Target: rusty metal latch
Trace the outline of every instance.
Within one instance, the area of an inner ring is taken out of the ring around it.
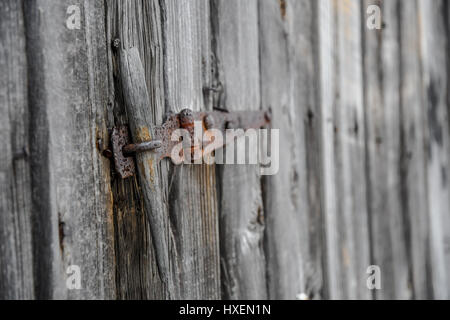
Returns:
[[[171,113],[167,115],[164,123],[160,126],[154,128],[153,140],[137,143],[131,143],[128,132],[128,128],[125,126],[114,128],[111,135],[111,142],[115,166],[116,170],[122,178],[126,178],[135,174],[135,166],[133,158],[133,154],[148,151],[153,152],[158,160],[171,156],[171,151],[180,141],[171,141],[172,133],[177,129],[184,129],[188,131],[192,140],[193,138],[195,121],[201,121],[204,130],[217,129],[225,133],[226,129],[239,129],[260,128],[270,123],[271,117],[270,112],[266,111],[245,111],[229,112],[225,110],[220,111],[198,112],[194,112],[189,109],[184,109],[178,114]]]

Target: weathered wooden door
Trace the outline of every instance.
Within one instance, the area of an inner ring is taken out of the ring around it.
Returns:
[[[0,157],[0,298],[143,299],[295,299],[448,298],[450,281],[449,228],[449,82],[449,3],[442,0],[112,0],[38,0],[28,1],[0,0],[0,128],[3,150]],[[159,162],[150,152],[135,155],[136,174],[124,179],[118,174],[111,157],[111,135],[114,129],[125,125],[134,143],[149,140],[168,112],[177,113],[186,108],[196,111],[210,111],[216,108],[232,111],[272,110],[271,128],[279,129],[279,171],[273,175],[261,176],[258,165],[174,165],[167,158]],[[372,290],[367,286],[368,268],[375,265],[382,271],[382,290]],[[371,4],[381,9],[382,29],[368,27]]]

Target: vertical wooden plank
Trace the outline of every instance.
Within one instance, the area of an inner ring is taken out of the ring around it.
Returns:
[[[337,78],[338,84],[335,108],[337,133],[335,142],[338,174],[336,178],[338,195],[338,215],[341,219],[338,223],[338,231],[341,237],[339,248],[341,258],[344,295],[348,298],[368,298],[372,296],[366,286],[366,270],[369,264],[370,250],[369,246],[365,171],[366,167],[364,150],[365,134],[363,107],[361,45],[361,18],[360,1],[346,1],[338,1],[337,9],[338,43],[338,71]]]
[[[325,246],[326,250],[324,255],[325,267],[326,296],[329,298],[336,298],[338,290],[338,278],[340,267],[337,263],[338,260],[337,251],[333,250],[333,246],[337,241],[337,234],[336,229],[327,227],[336,224],[336,193],[334,181],[335,174],[333,137],[335,130],[333,118],[333,108],[335,87],[336,85],[333,79],[333,74],[335,66],[334,61],[334,51],[336,46],[333,33],[335,21],[335,17],[333,9],[333,2],[329,0],[319,0],[319,18],[320,58],[320,88],[321,130],[323,166],[322,184],[325,238],[326,243]]]
[[[137,194],[144,200],[142,209],[133,199],[129,199],[131,207],[121,213],[116,225],[124,232],[146,232],[137,238],[127,239],[121,236],[120,241],[134,248],[134,252],[145,259],[139,260],[120,259],[120,273],[121,297],[128,297],[127,291],[131,290],[135,296],[181,299],[217,298],[220,294],[218,233],[214,167],[204,166],[172,166],[167,159],[157,165],[155,161],[150,164],[151,153],[137,156],[138,163],[148,164],[139,169],[143,178],[135,181],[139,183]],[[120,68],[114,70],[120,81],[116,82],[115,95],[117,103],[115,110],[115,124],[129,123],[135,141],[150,138],[152,126],[162,124],[164,111],[178,112],[186,107],[196,111],[203,110],[206,104],[203,100],[203,86],[208,85],[210,52],[209,23],[209,7],[207,1],[154,1],[148,2],[120,1],[112,4],[109,16],[111,23],[111,41],[116,37],[121,41],[119,48],[124,51],[119,60],[116,53],[111,63],[113,67],[117,61]],[[125,212],[137,204],[138,215],[148,218],[149,229],[137,226],[144,222],[136,217],[131,217]],[[129,182],[116,182],[126,187],[118,192],[136,188]],[[140,271],[137,275],[131,273],[127,266]],[[138,128],[147,128],[149,135],[145,134]],[[139,244],[143,245],[141,249],[135,247]],[[119,250],[127,250],[126,245]]]
[[[3,149],[0,156],[0,299],[34,299],[33,263],[31,233],[31,185],[29,161],[29,145],[27,95],[27,85],[25,39],[23,7],[21,2],[13,1],[1,1],[0,6],[0,71],[0,111],[1,115],[0,127]]]
[[[136,155],[137,170],[139,174],[139,180],[144,200],[145,211],[149,224],[155,251],[156,264],[161,278],[164,282],[168,282],[169,265],[169,243],[167,213],[163,203],[160,179],[157,175],[158,170],[157,161],[152,153],[148,152]],[[147,141],[151,139],[152,120],[148,111],[149,101],[145,79],[144,69],[136,46],[132,48],[121,50],[120,57],[120,70],[122,79],[123,93],[124,98],[127,108],[127,113],[130,123],[130,129],[133,138],[133,142],[137,143]],[[169,283],[169,287],[174,284]]]
[[[215,173],[214,166],[200,165],[171,166],[167,179],[169,214],[174,241],[171,248],[170,256],[175,286],[172,297],[180,299],[220,299],[219,239],[218,226],[218,214]],[[212,107],[204,101],[203,87],[210,86],[210,59],[211,53],[210,14],[209,1],[168,0],[161,3],[163,15],[164,63],[164,80],[166,111],[178,112],[185,108],[199,111]]]
[[[260,6],[260,36],[261,96],[263,109],[272,108],[272,127],[280,129],[280,167],[277,175],[264,177],[264,200],[267,226],[266,240],[269,297],[277,299],[311,299],[323,297],[321,208],[319,183],[320,169],[318,130],[320,123],[320,113],[317,97],[318,80],[317,73],[317,46],[314,39],[317,39],[317,4],[313,1],[261,1]]]
[[[450,149],[447,98],[447,75],[446,71],[447,61],[446,31],[444,5],[444,1],[425,1],[419,0],[420,37],[422,64],[422,83],[423,87],[422,94],[424,102],[426,124],[425,139],[429,218],[429,244],[430,264],[432,271],[432,285],[434,298],[441,299],[448,299],[450,279],[448,272],[450,264],[450,255],[448,251],[450,220],[448,213],[449,203],[449,189],[448,182]]]
[[[399,6],[399,1],[364,1],[363,14],[370,5],[377,5],[382,11],[383,29],[377,30],[369,30],[363,21],[364,39],[364,79],[365,101],[366,141],[369,212],[370,216],[372,256],[371,263],[380,267],[382,277],[381,290],[375,290],[376,297],[382,299],[407,299],[411,297],[412,293],[409,288],[409,270],[405,231],[408,226],[404,220],[404,200],[402,190],[402,179],[401,113],[401,93],[399,89],[401,84],[401,66]]]
[[[266,299],[266,268],[263,248],[264,218],[259,170],[259,165],[224,165],[219,167],[218,179],[220,218],[221,261],[223,299]],[[211,20],[213,28],[213,37],[216,67],[214,86],[220,85],[223,92],[219,93],[221,99],[216,106],[230,110],[256,110],[260,108],[258,25],[258,12],[257,1],[228,1],[212,1],[212,13]]]
[[[361,49],[361,30],[360,1],[344,0],[337,3],[336,10],[338,35],[337,36],[338,47],[337,51],[337,86],[335,108],[335,123],[337,131],[335,137],[336,165],[337,173],[336,177],[338,206],[338,222],[337,226],[339,237],[338,248],[340,256],[343,297],[351,299],[366,299],[372,297],[366,286],[366,270],[369,264],[370,250],[369,246],[365,171],[366,167],[364,150],[365,132],[363,114],[362,72]]]
[[[141,121],[160,124],[162,120],[164,94],[162,70],[163,53],[161,25],[161,13],[159,1],[138,2],[134,1],[115,1],[107,3],[107,43],[111,44],[108,60],[111,98],[111,105],[108,126],[111,130],[115,126],[129,124],[129,117],[136,116],[136,113],[129,115],[132,110],[143,113]],[[145,202],[153,193],[145,195],[138,181],[137,175],[125,180],[115,175],[112,181],[114,200],[114,214],[116,253],[117,297],[121,299],[167,299],[167,275],[161,275],[158,271],[157,257],[153,240],[153,235],[149,220],[151,206]],[[167,265],[168,250],[159,250],[160,258],[165,256]],[[161,211],[154,213],[167,215],[167,211],[160,207]],[[160,183],[160,173],[153,177]],[[130,50],[132,54],[130,59],[127,58]],[[129,81],[138,81],[134,85]],[[156,238],[163,241],[163,238]]]
[[[105,82],[107,75],[103,3],[86,1],[62,1],[56,2],[41,0],[25,4],[29,90],[31,145],[32,197],[33,230],[35,281],[37,298],[115,298],[112,199],[109,184],[109,161],[101,157],[97,148],[98,140],[106,141],[105,111],[108,95],[108,89]],[[66,286],[67,268],[72,265],[79,266],[81,273],[81,290],[71,290]],[[78,11],[81,23],[74,22]]]
[[[400,9],[401,70],[401,85],[400,89],[401,99],[402,159],[402,173],[403,184],[402,188],[405,214],[406,219],[405,224],[407,228],[407,236],[413,293],[415,299],[425,299],[430,297],[432,281],[430,277],[428,247],[428,214],[426,172],[426,160],[424,144],[425,129],[424,124],[425,111],[423,107],[422,96],[420,41],[418,13],[418,6],[417,1],[401,1]],[[411,21],[418,21],[418,24],[412,24]]]
[[[363,105],[361,46],[361,2],[352,0],[326,1],[320,3],[321,66],[322,116],[322,130],[324,166],[324,192],[325,226],[327,246],[327,268],[328,296],[333,299],[337,298],[364,299],[370,298],[371,294],[366,285],[366,270],[369,265],[370,254],[367,209],[365,167],[366,169],[364,145],[365,137]]]

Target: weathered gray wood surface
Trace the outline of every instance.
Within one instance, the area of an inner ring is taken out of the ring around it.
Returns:
[[[27,125],[29,117],[28,107],[26,58],[25,45],[25,30],[22,3],[13,0],[0,2],[0,71],[0,110],[1,114],[0,129],[3,149],[0,158],[0,298],[17,299],[34,299],[33,263],[31,231],[31,201],[29,147],[29,130]]]
[[[324,170],[324,182],[325,230],[327,242],[327,266],[330,298],[366,299],[371,297],[371,293],[361,279],[370,263],[369,228],[367,211],[366,184],[365,133],[364,122],[361,31],[362,30],[361,5],[360,1],[322,1],[320,11],[321,42],[322,90],[322,131]]]
[[[402,181],[403,210],[406,217],[405,222],[405,235],[409,235],[406,241],[410,266],[410,277],[414,298],[423,299],[430,296],[429,290],[431,281],[428,266],[428,252],[427,235],[429,226],[428,222],[427,197],[423,196],[427,193],[425,181],[425,165],[426,161],[424,143],[424,120],[425,110],[422,106],[421,89],[422,83],[421,79],[420,40],[417,36],[419,32],[419,25],[411,25],[406,17],[418,17],[418,5],[416,1],[401,1],[400,20],[401,53],[400,57],[401,79],[400,87],[401,103],[401,128],[402,158],[403,164],[401,168],[403,176]]]
[[[450,203],[448,179],[449,173],[450,138],[449,133],[449,107],[447,99],[447,76],[446,69],[448,57],[446,27],[447,12],[443,1],[428,2],[420,0],[418,18],[422,22],[420,32],[421,39],[420,46],[422,61],[422,96],[425,125],[425,145],[426,167],[427,173],[425,182],[428,192],[428,214],[429,224],[428,233],[429,249],[429,264],[431,268],[431,284],[433,296],[440,299],[450,299],[450,294],[449,290],[450,278],[449,272],[450,264],[448,247],[450,232],[450,218],[449,213]]]
[[[167,182],[168,186],[168,203],[175,241],[171,253],[176,272],[174,280],[179,288],[175,297],[197,299],[201,298],[214,299],[220,298],[220,282],[218,212],[216,189],[215,170],[214,166],[200,165],[171,166]],[[210,17],[209,1],[204,0],[196,1],[184,1],[173,0],[163,3],[164,57],[164,78],[166,111],[178,112],[185,108],[197,111],[213,108],[211,104],[204,100],[203,88],[210,85],[211,46]]]
[[[379,265],[381,269],[385,271],[384,281],[385,285],[383,290],[376,293],[378,298],[391,299],[395,298],[406,299],[411,298],[411,291],[408,283],[410,275],[410,264],[406,263],[408,258],[405,233],[407,229],[404,213],[405,196],[403,188],[404,184],[402,177],[402,164],[404,160],[401,122],[402,104],[400,87],[401,83],[401,60],[400,27],[401,1],[365,1],[365,7],[375,4],[381,7],[384,13],[383,20],[384,29],[364,32],[364,72],[366,117],[366,139],[365,146],[367,154],[367,175],[368,197],[370,220],[373,264]]]
[[[155,106],[152,111],[160,113],[150,113],[146,115],[160,124],[162,116],[163,90],[163,85],[149,86],[149,81],[159,84],[163,76],[161,68],[150,68],[151,64],[147,63],[143,52],[149,52],[155,65],[160,65],[163,58],[163,48],[155,46],[144,47],[144,43],[160,43],[162,36],[160,27],[152,28],[152,32],[145,32],[148,25],[161,26],[161,17],[158,1],[152,1],[146,8],[136,7],[136,1],[110,1],[106,8],[106,42],[108,46],[108,71],[109,87],[111,94],[108,106],[108,126],[110,130],[115,126],[128,124],[125,94],[128,94],[128,104],[130,99],[139,99],[130,92],[123,92],[124,81],[128,79],[124,73],[124,61],[119,59],[122,49],[136,47],[140,50],[139,59],[145,70],[145,80],[149,89],[147,93],[149,102],[144,101],[145,97],[141,97],[142,103],[136,106],[141,108],[143,103],[150,103]],[[149,223],[148,213],[145,209],[144,198],[137,176],[125,180],[113,174],[112,184],[113,188],[115,240],[117,299],[162,299],[166,297],[168,291],[159,274]],[[142,78],[142,74],[132,76],[138,79]],[[118,42],[115,46],[111,46],[117,38]]]
[[[197,111],[212,107],[203,101],[203,87],[209,85],[210,70],[208,66],[211,54],[209,40],[209,1],[184,2],[172,1],[161,3],[154,1],[144,5],[129,1],[124,2],[118,1],[115,10],[111,15],[117,38],[121,41],[119,59],[114,60],[120,64],[118,85],[124,98],[121,112],[127,114],[134,141],[148,140],[151,136],[152,124],[161,124],[165,112],[178,112],[185,108]],[[155,297],[181,299],[220,298],[218,213],[215,186],[215,172],[213,166],[172,166],[167,159],[158,164],[149,153],[137,156],[141,196],[144,200],[145,216],[149,218],[151,236],[141,239],[148,246],[152,240],[159,278],[153,281],[162,282],[161,292],[157,288]],[[143,283],[142,288],[148,291],[148,283]],[[123,16],[117,20],[113,15]]]
[[[263,247],[264,225],[264,211],[262,202],[259,169],[258,165],[224,165],[218,167],[219,173],[219,191],[221,263],[223,298],[230,299],[267,299],[265,260]],[[213,7],[211,21],[213,26],[215,67],[215,77],[213,85],[219,86],[224,91],[219,93],[222,97],[217,106],[231,111],[242,110],[258,110],[260,106],[260,80],[258,34],[258,1],[221,0],[212,2]]]
[[[15,48],[9,52],[2,67],[17,68],[14,73],[6,74],[6,84],[7,96],[17,100],[5,103],[13,128],[10,132],[11,138],[2,137],[7,144],[12,143],[8,149],[19,153],[22,148],[28,149],[28,155],[23,155],[14,161],[15,170],[7,156],[2,164],[8,167],[8,183],[16,195],[8,201],[16,202],[15,206],[1,211],[2,217],[14,216],[15,223],[2,224],[2,228],[15,233],[15,237],[2,242],[2,247],[16,246],[15,253],[24,263],[16,266],[16,271],[7,276],[10,281],[18,281],[11,288],[21,287],[22,297],[55,298],[115,298],[115,291],[113,251],[112,204],[109,180],[109,162],[102,158],[97,150],[97,140],[107,138],[104,113],[108,92],[104,81],[106,68],[105,29],[101,18],[104,14],[103,5],[87,3],[82,13],[83,28],[79,30],[65,29],[67,4],[63,2],[35,1],[13,5],[13,1],[2,5],[2,24],[5,19],[12,25],[3,27],[1,32],[6,42],[16,31]],[[83,290],[68,290],[66,285],[67,269],[71,265],[78,265],[81,270]],[[9,256],[1,254],[2,265],[9,264]],[[26,68],[27,84],[19,80],[25,73],[21,68]],[[9,293],[2,290],[1,297],[15,297]],[[31,239],[33,249],[33,259],[29,251]],[[31,180],[27,171],[28,165],[31,173]],[[25,278],[17,277],[21,272]]]
[[[297,297],[322,298],[322,261],[320,195],[318,184],[320,163],[317,136],[318,124],[320,111],[318,107],[316,91],[318,79],[316,70],[318,43],[313,39],[318,26],[313,17],[317,14],[317,4],[313,1],[298,1],[287,4],[285,8],[275,1],[264,1],[260,6],[261,95],[263,108],[271,108],[273,116],[272,126],[280,129],[280,167],[277,175],[264,177],[264,199],[267,230],[266,235],[267,267],[269,297],[281,299],[293,299]]]
[[[369,299],[449,298],[450,173],[449,70],[449,1],[440,0],[238,0],[62,1],[40,0],[22,2],[9,0],[0,2],[0,130],[4,148],[0,160],[0,298],[141,299],[333,299],[338,298]],[[261,176],[257,165],[173,165],[167,159],[157,163],[150,152],[136,156],[137,175],[121,180],[107,156],[111,128],[128,124],[133,142],[150,139],[154,126],[162,123],[166,112],[213,110],[213,106],[233,110],[272,109],[272,127],[280,130],[280,168],[275,176]],[[368,30],[366,8],[373,3],[381,8],[383,29]],[[382,290],[367,290],[367,269],[371,264],[380,266]],[[81,267],[81,290],[70,290],[66,284],[70,265]],[[69,6],[80,8],[80,27],[68,28],[67,21],[73,13]]]

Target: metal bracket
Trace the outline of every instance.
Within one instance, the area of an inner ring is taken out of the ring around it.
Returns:
[[[198,112],[194,112],[189,109],[184,109],[178,114],[171,113],[167,115],[164,123],[160,126],[155,127],[153,136],[155,140],[132,144],[131,145],[127,127],[123,126],[114,129],[111,136],[111,139],[116,170],[122,178],[126,178],[135,174],[135,167],[132,155],[135,153],[150,151],[154,153],[158,160],[171,156],[172,148],[177,145],[180,141],[171,141],[172,133],[177,129],[186,129],[193,140],[194,121],[201,121],[203,125],[203,130],[216,129],[221,130],[224,134],[226,129],[245,129],[253,128],[257,129],[269,124],[271,120],[270,112],[266,111],[247,111],[227,112],[226,110],[220,111]]]
[[[128,156],[125,156],[122,151],[124,146],[129,145],[130,141],[128,133],[128,128],[125,126],[119,126],[121,127],[114,128],[111,134],[111,142],[115,167],[116,170],[123,179],[127,178],[135,174],[135,166],[133,158]]]

